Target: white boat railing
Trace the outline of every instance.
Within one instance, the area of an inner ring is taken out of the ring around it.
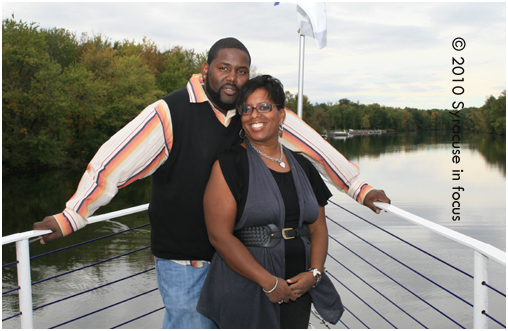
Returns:
[[[488,281],[488,261],[492,260],[506,266],[506,253],[501,250],[490,245],[407,212],[392,205],[376,202],[375,204],[380,208],[397,216],[426,228],[440,235],[455,241],[474,250],[474,283],[473,324],[474,328],[488,328],[488,319],[486,313],[488,310],[488,289],[485,285]],[[16,242],[17,269],[19,292],[18,290],[21,327],[22,329],[33,328],[33,317],[30,262],[29,239],[51,232],[48,230],[34,230],[2,237],[2,245]],[[142,205],[113,212],[91,217],[88,219],[89,223],[93,223],[128,215],[144,211],[148,209],[148,204]]]
[[[32,302],[31,279],[30,257],[29,248],[29,239],[43,235],[52,232],[49,230],[34,230],[2,237],[2,245],[16,242],[17,271],[19,291],[18,291],[21,327],[23,329],[33,329],[33,315]],[[140,212],[148,210],[149,203],[100,215],[89,217],[88,224],[112,219]]]
[[[457,242],[474,250],[474,296],[473,307],[474,311],[473,316],[474,329],[483,329],[488,328],[488,319],[485,313],[488,309],[488,289],[484,284],[488,282],[488,272],[487,268],[489,259],[491,259],[506,266],[506,253],[495,247],[445,227],[422,218],[389,204],[378,202],[373,203],[386,212],[390,212],[404,219],[424,227],[447,238]]]

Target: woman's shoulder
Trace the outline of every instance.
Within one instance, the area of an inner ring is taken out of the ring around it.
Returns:
[[[240,172],[244,172],[244,167],[247,162],[247,154],[245,148],[239,144],[237,144],[219,153],[218,158],[219,163],[224,173]]]
[[[313,166],[310,160],[301,153],[290,151],[298,162],[302,167],[305,170],[312,169],[313,167]]]
[[[322,206],[326,205],[328,200],[332,195],[322,178],[318,171],[312,162],[305,155],[298,153],[292,152],[295,158],[302,168],[304,172],[307,176],[314,190],[319,205]]]
[[[246,175],[248,175],[248,167],[247,154],[245,148],[239,144],[238,144],[220,153],[218,157],[218,161],[225,179],[237,203],[239,203],[243,186],[246,181]]]
[[[237,144],[227,149],[220,152],[218,156],[219,160],[226,160],[230,161],[233,160],[237,160],[242,157],[246,156],[246,151],[244,147],[240,144]]]

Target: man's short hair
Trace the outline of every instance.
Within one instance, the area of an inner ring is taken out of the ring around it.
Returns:
[[[224,38],[217,41],[211,48],[208,54],[207,62],[210,66],[212,62],[218,55],[219,51],[223,49],[230,48],[238,49],[245,52],[248,56],[249,58],[249,66],[251,63],[251,58],[250,54],[244,44],[235,38],[229,37],[228,38]]]

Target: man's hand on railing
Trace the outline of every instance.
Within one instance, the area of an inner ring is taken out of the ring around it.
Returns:
[[[63,234],[57,221],[54,216],[48,216],[43,219],[43,221],[34,223],[33,230],[50,230],[53,232],[52,233],[44,235],[42,237],[40,241],[41,245],[46,243],[62,237],[63,237]]]
[[[388,198],[383,190],[378,190],[374,189],[369,192],[368,193],[364,199],[364,205],[371,209],[373,211],[377,214],[379,214],[381,210],[373,204],[377,201],[384,202],[390,204],[391,202],[389,198]]]

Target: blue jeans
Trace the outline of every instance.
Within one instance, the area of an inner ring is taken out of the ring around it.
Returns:
[[[160,292],[166,309],[163,325],[164,329],[216,329],[217,327],[214,322],[198,312],[196,309],[202,287],[210,266],[209,264],[204,264],[202,268],[181,265],[172,261],[155,257],[155,262],[158,286]]]

